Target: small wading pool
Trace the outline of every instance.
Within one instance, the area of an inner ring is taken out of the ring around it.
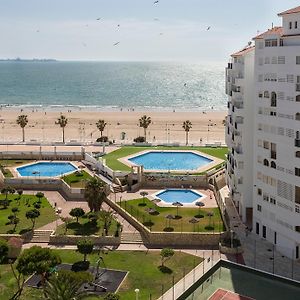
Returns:
[[[174,152],[170,151],[151,151],[129,158],[128,160],[133,163],[139,165],[143,165],[145,170],[196,170],[211,163],[213,160],[196,153],[187,151],[178,151]]]
[[[203,195],[195,191],[187,189],[167,189],[163,191],[156,194],[155,197],[158,198],[166,203],[171,204],[175,202],[179,202],[183,204],[193,204],[201,198],[203,197]]]
[[[55,177],[64,175],[64,174],[72,172],[77,170],[77,169],[72,163],[66,162],[38,162],[36,163],[31,164],[24,166],[23,166],[16,168],[19,174],[23,177],[27,176],[40,177]]]

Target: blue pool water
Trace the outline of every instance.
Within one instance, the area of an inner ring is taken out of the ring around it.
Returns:
[[[208,164],[213,161],[212,160],[195,153],[186,151],[178,152],[161,152],[152,151],[139,155],[128,160],[138,165],[143,165],[145,170],[195,170]]]
[[[191,190],[185,189],[186,190],[174,189],[167,189],[157,194],[156,197],[162,200],[167,203],[173,203],[178,201],[179,202],[183,204],[190,204],[202,197],[202,195],[195,192]]]
[[[60,162],[37,162],[39,163],[34,163],[30,165],[18,167],[17,170],[21,176],[28,176],[53,177],[60,176],[67,173],[77,170],[77,169],[74,165],[70,163]]]

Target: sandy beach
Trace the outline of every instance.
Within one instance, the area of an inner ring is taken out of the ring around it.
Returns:
[[[138,122],[139,118],[144,114],[151,117],[152,122],[147,131],[147,141],[155,143],[185,143],[185,133],[182,127],[182,122],[189,119],[192,123],[192,128],[189,135],[189,143],[197,145],[207,143],[220,142],[224,143],[224,139],[225,135],[223,121],[226,115],[226,111],[220,112],[215,111],[201,112],[167,112],[149,111],[145,112],[127,111],[95,112],[91,111],[71,111],[62,113],[68,118],[68,124],[65,131],[66,142],[73,141],[78,141],[86,143],[94,141],[101,135],[95,124],[100,119],[104,119],[107,124],[103,134],[118,143],[131,143],[136,136],[143,135],[143,128],[139,127]],[[27,114],[29,122],[25,129],[25,133],[26,141],[51,142],[60,142],[62,138],[62,132],[60,127],[54,123],[61,114],[56,111],[31,111],[27,110],[23,111],[2,108],[0,112],[0,140],[2,143],[9,142],[22,142],[22,132],[20,127],[16,123],[17,116],[21,114]],[[125,132],[125,138],[121,141],[121,133]]]

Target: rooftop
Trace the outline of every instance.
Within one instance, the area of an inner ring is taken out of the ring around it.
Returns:
[[[293,8],[285,11],[278,14],[278,16],[281,16],[289,14],[300,13],[300,6]]]
[[[282,36],[283,34],[283,27],[276,26],[271,29],[269,29],[263,33],[260,34],[253,38],[254,39],[262,39],[268,36],[269,35],[278,35]]]
[[[250,47],[246,47],[239,51],[232,54],[231,53],[231,57],[235,57],[244,55],[250,52],[255,49],[255,46],[248,46]]]

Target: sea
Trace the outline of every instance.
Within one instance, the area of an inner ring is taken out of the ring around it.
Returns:
[[[208,65],[188,63],[160,62],[69,62],[55,61],[51,62],[27,61],[1,61],[0,66],[0,106],[9,109],[16,109],[20,108],[54,110],[75,110],[112,111],[116,110],[157,111],[206,111],[211,110],[222,111],[226,110],[226,96],[224,92],[224,65]]]

